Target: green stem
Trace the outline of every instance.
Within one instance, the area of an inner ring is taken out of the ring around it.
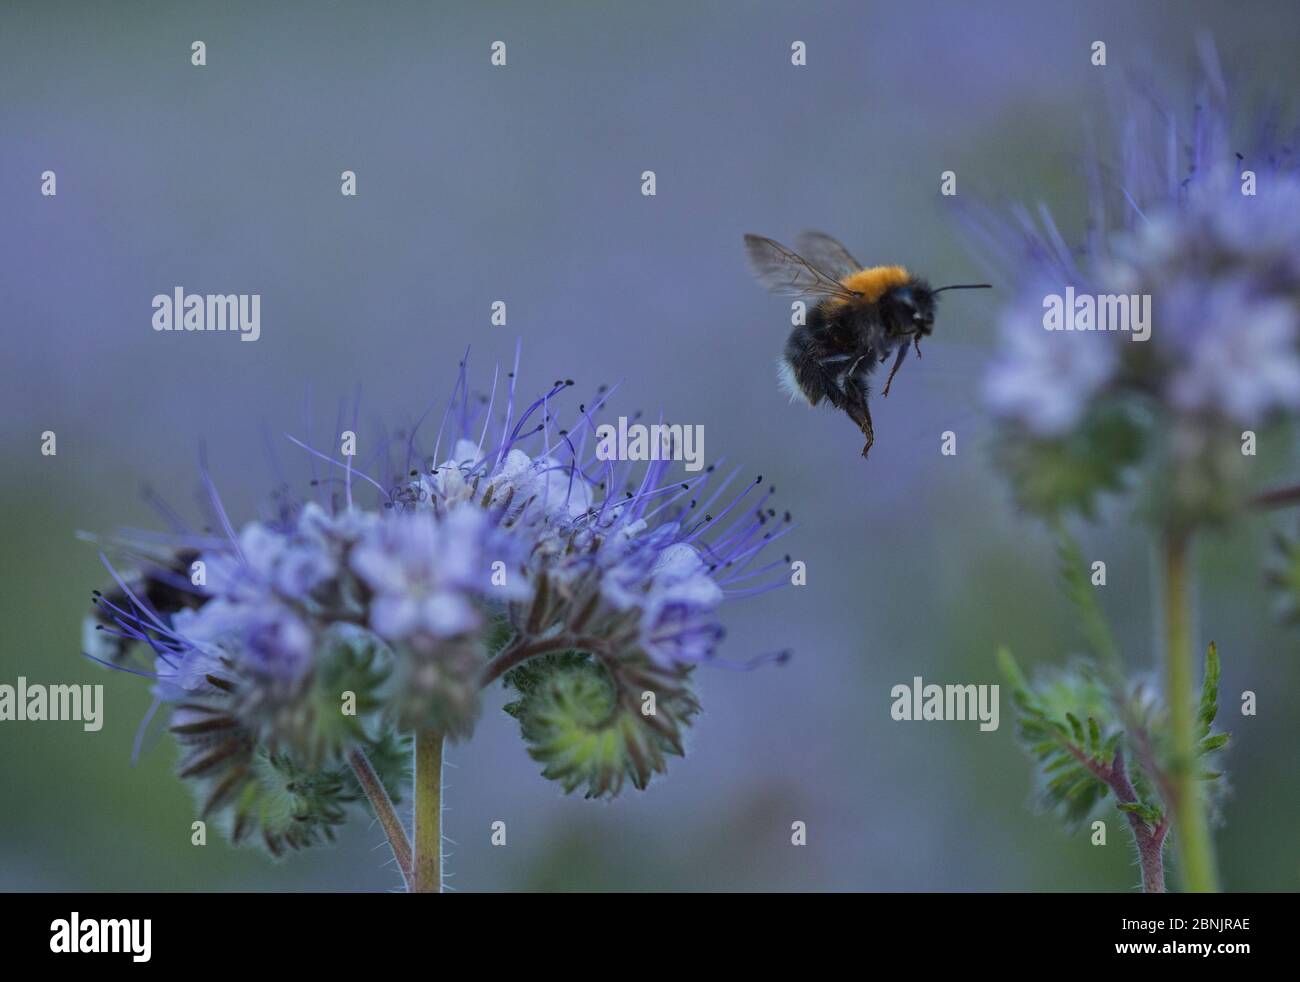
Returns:
[[[415,803],[413,872],[411,893],[441,893],[441,852],[442,844],[441,821],[442,764],[443,734],[435,729],[427,728],[415,732],[414,795]]]
[[[1166,638],[1165,663],[1167,698],[1169,702],[1172,758],[1169,777],[1174,799],[1175,837],[1184,889],[1190,892],[1217,892],[1218,886],[1213,846],[1198,773],[1194,683],[1194,651],[1191,633],[1190,594],[1191,534],[1173,530],[1165,536],[1163,552],[1164,627]]]

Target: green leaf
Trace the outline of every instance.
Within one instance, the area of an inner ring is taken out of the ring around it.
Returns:
[[[1098,752],[1108,745],[1103,739],[1111,724],[1105,708],[1105,692],[1091,672],[1081,670],[1051,674],[1030,684],[1007,649],[997,651],[997,660],[1016,697],[1017,732],[1030,754],[1039,760],[1038,776],[1041,782],[1043,805],[1057,812],[1068,825],[1076,826],[1086,819],[1109,792],[1109,788],[1075,757],[1068,747],[1087,753],[1088,743]],[[1086,730],[1080,719],[1081,714],[1089,721]]]
[[[1221,667],[1216,645],[1211,643],[1208,647],[1200,702],[1197,715],[1198,729],[1198,755],[1206,756],[1220,750],[1227,745],[1230,739],[1230,733],[1211,733],[1212,725],[1217,715],[1217,701],[1220,687]],[[1221,775],[1217,772],[1208,772],[1202,775],[1203,779],[1212,781]]]
[[[1012,688],[1013,694],[1028,700],[1029,696],[1028,692],[1029,684],[1009,649],[1001,646],[997,651],[995,657],[1002,673]]]
[[[1208,645],[1202,692],[1198,713],[1199,731],[1201,736],[1208,734],[1218,711],[1217,703],[1221,673],[1221,667],[1216,645],[1212,642]]]
[[[1204,754],[1219,750],[1229,742],[1230,737],[1230,733],[1219,733],[1204,739],[1200,745],[1200,752]]]
[[[1140,801],[1125,803],[1117,803],[1116,807],[1123,812],[1135,814],[1144,821],[1152,825],[1157,825],[1161,820],[1163,813],[1158,806],[1149,802]]]

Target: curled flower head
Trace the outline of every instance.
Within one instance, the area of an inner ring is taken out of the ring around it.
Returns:
[[[92,657],[154,678],[156,706],[173,706],[173,728],[186,750],[181,773],[201,783],[205,811],[236,809],[235,838],[260,827],[273,851],[326,838],[352,788],[329,777],[352,747],[376,749],[412,730],[467,737],[477,716],[481,689],[503,676],[522,695],[512,710],[547,776],[597,795],[615,794],[626,780],[640,788],[682,747],[682,732],[698,710],[688,679],[700,663],[752,665],[779,655],[732,663],[717,656],[724,632],[717,615],[727,599],[761,593],[784,582],[785,560],[761,561],[760,553],[791,529],[789,513],[778,515],[760,477],[737,488],[738,472],[673,476],[671,461],[613,461],[597,457],[594,420],[610,395],[602,388],[565,429],[557,425],[557,403],[574,383],[560,380],[531,404],[516,403],[514,372],[482,398],[471,398],[464,364],[430,451],[422,447],[423,421],[375,444],[367,468],[290,436],[318,471],[303,499],[282,488],[270,516],[234,528],[204,467],[212,520],[224,536],[179,527],[172,537],[123,537],[135,569],[125,576],[113,570],[116,588],[96,597]],[[284,811],[313,813],[296,819],[304,835],[288,835]],[[132,667],[132,652],[146,654],[145,667]]]

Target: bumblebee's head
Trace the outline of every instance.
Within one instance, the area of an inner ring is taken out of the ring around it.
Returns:
[[[917,279],[902,288],[906,292],[912,319],[912,332],[920,336],[929,336],[933,330],[934,314],[938,294],[946,290],[991,289],[991,284],[955,284],[947,285],[932,290],[926,281]]]
[[[885,315],[898,334],[916,334],[927,337],[933,330],[935,307],[934,293],[923,281],[914,280],[892,290],[882,300]]]

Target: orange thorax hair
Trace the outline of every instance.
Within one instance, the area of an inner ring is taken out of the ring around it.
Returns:
[[[863,269],[849,275],[840,280],[841,284],[848,289],[861,294],[861,302],[875,303],[888,290],[901,286],[910,281],[911,275],[903,266],[880,266]]]

